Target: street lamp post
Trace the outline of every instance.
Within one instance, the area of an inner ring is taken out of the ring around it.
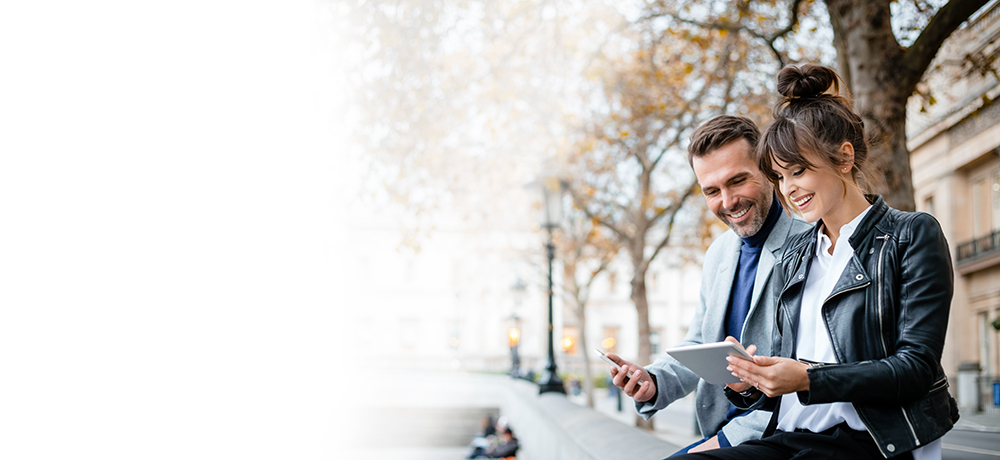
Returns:
[[[542,219],[541,226],[547,230],[548,239],[546,243],[548,270],[548,328],[547,361],[545,369],[539,382],[539,390],[540,394],[551,392],[565,393],[565,389],[562,381],[558,374],[554,356],[553,321],[553,262],[555,254],[555,247],[553,241],[553,230],[558,224],[562,211],[561,188],[558,183],[550,184],[542,182]]]
[[[512,362],[511,369],[509,372],[510,377],[515,378],[520,378],[520,360],[518,352],[518,345],[520,334],[520,329],[516,326],[512,326],[508,331],[508,336]],[[516,315],[511,317],[511,322],[515,324],[519,323],[519,319]]]
[[[520,360],[518,352],[518,346],[520,335],[520,317],[516,315],[527,286],[522,281],[519,276],[511,287],[514,299],[514,306],[510,318],[510,327],[508,330],[508,337],[511,355],[512,366],[509,375],[513,378],[518,378],[521,376],[520,369]]]

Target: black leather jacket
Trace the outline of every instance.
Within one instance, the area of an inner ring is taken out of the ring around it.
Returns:
[[[802,404],[851,402],[884,456],[889,458],[912,450],[942,437],[958,419],[957,406],[947,390],[948,383],[940,362],[945,338],[953,290],[953,274],[948,245],[937,221],[929,214],[904,212],[888,207],[879,195],[868,195],[872,207],[848,241],[855,252],[822,308],[822,314],[839,363],[816,363],[808,371],[810,390],[797,393]],[[800,305],[810,262],[816,251],[819,226],[789,239],[780,265],[775,266],[776,286],[781,286],[773,349],[775,355],[794,358]],[[727,390],[730,399],[738,406],[776,409],[779,398],[762,398],[758,402]]]

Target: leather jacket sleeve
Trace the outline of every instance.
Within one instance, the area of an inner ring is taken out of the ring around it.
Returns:
[[[868,299],[868,305],[893,310],[895,315],[881,315],[896,322],[882,325],[887,357],[853,363],[820,365],[809,369],[810,390],[797,395],[805,405],[843,401],[885,405],[906,403],[925,396],[936,383],[947,326],[952,294],[952,268],[948,245],[937,221],[925,213],[915,213],[911,219],[901,219],[896,230],[885,237],[896,239],[894,259],[879,262],[886,271],[871,273],[873,283],[884,283],[883,287],[869,290],[880,299]]]

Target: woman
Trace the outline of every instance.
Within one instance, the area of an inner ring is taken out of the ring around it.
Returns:
[[[772,409],[771,435],[730,448],[690,455],[694,458],[891,458],[940,459],[940,439],[959,417],[940,363],[952,295],[952,270],[947,243],[937,221],[929,214],[904,212],[888,207],[879,195],[865,195],[858,178],[867,179],[864,125],[846,98],[839,96],[839,78],[832,69],[817,65],[784,68],[778,75],[778,90],[785,99],[775,108],[775,120],[763,135],[756,153],[761,170],[774,183],[786,205],[817,227],[788,240],[782,262],[774,268],[780,289],[773,357],[756,356],[753,361],[730,358],[729,370],[743,381],[729,386],[726,393],[737,407]]]

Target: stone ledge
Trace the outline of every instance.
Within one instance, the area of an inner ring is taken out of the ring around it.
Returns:
[[[518,460],[606,460],[626,458],[653,459],[664,458],[681,448],[637,428],[628,426],[594,410],[571,402],[565,396],[552,393],[538,396],[538,387],[528,381],[510,381],[510,393],[500,412],[507,417],[521,445],[518,455]]]

